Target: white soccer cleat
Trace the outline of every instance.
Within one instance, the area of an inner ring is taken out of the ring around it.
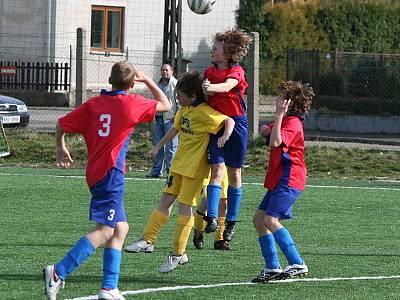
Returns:
[[[184,253],[178,256],[174,255],[169,255],[167,258],[166,262],[159,268],[159,272],[163,273],[167,273],[170,272],[179,266],[183,265],[188,262],[188,257],[186,253]]]
[[[284,269],[283,274],[284,278],[294,277],[299,276],[306,276],[308,272],[308,268],[304,263],[302,264],[297,264],[289,265]]]
[[[116,289],[108,290],[101,289],[98,295],[98,299],[101,300],[125,300],[125,298],[120,292],[117,287]]]
[[[277,280],[281,279],[282,273],[283,275],[283,270],[280,268],[274,269],[270,269],[266,268],[262,270],[259,275],[251,280],[252,283],[265,283],[272,280]]]
[[[144,240],[142,236],[138,238],[138,240],[129,245],[125,246],[124,250],[127,252],[137,253],[140,252],[144,252],[149,253],[154,252],[154,245]]]
[[[66,281],[61,280],[56,274],[54,270],[54,265],[47,265],[43,270],[44,279],[45,283],[45,293],[47,297],[48,300],[56,300],[56,296],[60,288],[64,288],[65,282]]]

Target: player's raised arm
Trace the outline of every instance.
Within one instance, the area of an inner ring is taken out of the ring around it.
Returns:
[[[158,101],[156,108],[157,113],[158,112],[165,112],[171,110],[171,105],[168,100],[166,96],[153,80],[146,75],[142,71],[138,70],[135,70],[135,81],[142,82],[148,86],[154,97],[154,99]]]
[[[233,78],[227,78],[225,82],[216,84],[213,84],[203,85],[203,89],[207,94],[210,93],[221,93],[228,92],[234,88],[239,82],[237,79]]]
[[[73,161],[67,148],[66,149],[65,140],[64,138],[65,134],[63,128],[61,127],[59,123],[57,123],[56,129],[56,133],[55,137],[56,139],[56,165],[59,167],[63,167],[68,168]]]

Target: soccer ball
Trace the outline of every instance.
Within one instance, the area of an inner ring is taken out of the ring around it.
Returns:
[[[187,0],[187,3],[189,7],[194,13],[199,14],[206,14],[210,12],[213,8],[214,3],[215,5],[216,0]]]

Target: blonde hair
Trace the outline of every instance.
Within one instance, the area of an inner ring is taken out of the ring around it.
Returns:
[[[128,90],[131,85],[134,79],[135,75],[136,74],[135,69],[132,64],[127,61],[122,61],[115,63],[112,68],[111,73],[109,80],[109,82],[114,88],[124,90]]]
[[[252,42],[252,38],[246,34],[243,30],[239,29],[229,29],[225,31],[217,33],[214,37],[214,41],[221,42],[223,43],[223,47],[225,55],[227,56],[230,63],[240,63],[247,54],[249,47],[250,43]]]

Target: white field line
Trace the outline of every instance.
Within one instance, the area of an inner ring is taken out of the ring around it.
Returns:
[[[195,289],[210,288],[230,286],[251,285],[255,285],[254,283],[248,282],[239,282],[235,283],[224,283],[204,285],[198,285],[176,286],[170,287],[148,288],[140,290],[128,291],[120,292],[124,295],[136,295],[141,294],[162,292],[167,291],[171,291],[191,289]],[[400,279],[400,275],[394,275],[392,276],[386,276],[364,277],[347,277],[325,278],[296,278],[284,280],[275,281],[271,281],[270,284],[280,284],[296,282],[323,282],[346,281],[374,280]],[[97,295],[75,298],[68,300],[85,300],[98,299]]]
[[[307,185],[308,188],[321,188],[344,189],[352,189],[375,190],[383,190],[396,191],[400,191],[400,188],[378,187],[373,187],[351,186],[344,186],[324,185]],[[30,176],[41,177],[64,178],[68,178],[85,179],[85,176],[79,175],[61,175],[43,174],[39,174],[31,175],[33,174],[10,173],[0,173],[0,176]],[[131,178],[127,177],[126,180],[129,181],[133,180],[134,181],[166,181],[162,178]],[[243,185],[249,185],[262,186],[262,183],[245,183],[244,181]],[[392,181],[387,181],[390,182]]]

